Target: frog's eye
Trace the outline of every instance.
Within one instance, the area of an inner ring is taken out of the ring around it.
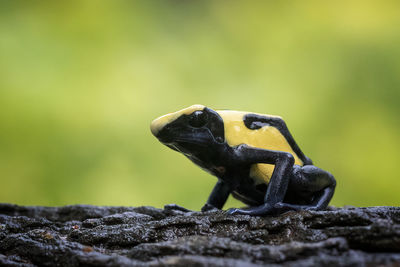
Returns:
[[[189,125],[193,127],[199,128],[203,126],[207,123],[207,114],[202,111],[194,111],[190,116],[189,121]]]

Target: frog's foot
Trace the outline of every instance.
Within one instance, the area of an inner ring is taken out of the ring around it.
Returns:
[[[227,213],[231,215],[235,215],[239,214],[244,215],[258,216],[269,215],[275,213],[275,208],[272,206],[268,204],[263,204],[263,205],[255,207],[251,207],[247,209],[241,209],[233,208],[228,210]]]
[[[167,210],[174,210],[186,212],[190,212],[192,211],[176,204],[166,204],[165,206],[164,204],[164,209]]]
[[[219,209],[212,205],[207,203],[207,204],[204,205],[201,209],[202,212],[212,211],[216,211],[219,210]]]
[[[279,213],[283,213],[289,211],[310,210],[315,210],[319,209],[315,206],[309,205],[297,205],[286,203],[279,202],[274,205],[274,207]]]

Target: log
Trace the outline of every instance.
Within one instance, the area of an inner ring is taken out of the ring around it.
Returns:
[[[228,215],[223,211],[196,212],[187,210],[175,205],[167,205],[163,210],[152,207],[114,207],[79,205],[56,207],[20,206],[9,204],[0,204],[0,266],[11,266],[212,266],[258,266],[262,265],[307,266],[400,266],[400,207],[335,208],[330,207],[325,211],[310,211],[288,212],[279,216],[261,217],[253,217],[245,215]]]

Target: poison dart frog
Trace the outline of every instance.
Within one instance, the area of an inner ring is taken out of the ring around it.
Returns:
[[[258,216],[279,214],[291,210],[320,210],[326,208],[334,193],[336,182],[332,174],[313,165],[312,161],[302,152],[289,131],[283,119],[277,116],[229,110],[214,110],[202,105],[194,105],[182,110],[159,117],[151,123],[151,132],[162,143],[172,149],[181,153],[204,170],[217,177],[218,180],[202,210],[222,209],[227,199],[230,194],[250,207],[241,209],[235,208],[227,210],[229,214],[259,215]]]

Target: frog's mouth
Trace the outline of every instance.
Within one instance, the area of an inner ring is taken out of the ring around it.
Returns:
[[[175,138],[172,140],[163,140],[163,138],[159,138],[159,141],[165,145],[175,150],[180,149],[178,148],[184,146],[189,145],[193,145],[197,146],[206,147],[209,145],[209,140],[206,138],[197,138],[199,137],[194,138],[190,137],[188,138],[182,137],[178,137],[180,138]]]
[[[175,151],[179,152],[178,148],[172,144],[165,144],[166,146]]]
[[[156,132],[155,136],[159,141],[165,145],[172,145],[177,147],[184,146],[188,145],[188,144],[192,145],[201,146],[208,146],[210,143],[210,138],[212,136],[211,132],[207,129],[203,129],[202,131],[197,131],[185,129],[176,129],[173,127],[167,126]]]
[[[174,143],[183,144],[189,144],[201,146],[208,146],[209,144],[210,143],[208,138],[202,137],[190,138],[186,138],[182,137],[184,138],[178,138],[174,140],[176,142]]]
[[[178,137],[169,138],[163,137],[158,137],[159,141],[163,144],[175,151],[179,152],[186,155],[187,154],[191,154],[195,152],[196,151],[202,151],[207,150],[210,145],[209,139],[205,138],[207,137],[186,135],[182,135]]]

